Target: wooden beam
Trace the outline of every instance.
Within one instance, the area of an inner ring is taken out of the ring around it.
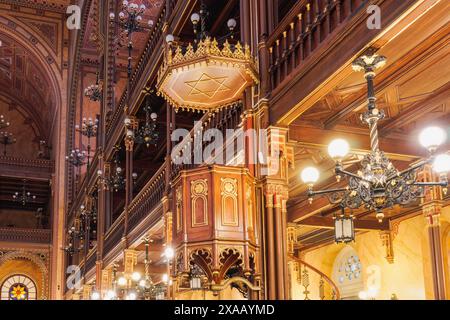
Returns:
[[[354,221],[355,230],[389,230],[389,220],[385,219],[380,223],[374,220],[363,220],[356,218]],[[327,217],[313,216],[299,222],[298,224],[304,226],[308,226],[317,227],[323,229],[334,229],[334,219],[331,217]]]
[[[352,148],[351,153],[360,155],[367,154],[370,150],[369,130],[368,129],[364,131],[355,129],[339,130],[330,130],[313,127],[309,127],[297,125],[291,125],[289,133],[290,139],[296,141],[298,146],[307,148],[326,149],[328,145],[333,139],[340,138],[346,139]],[[385,137],[387,138],[380,139],[380,147],[391,160],[408,161],[416,161],[422,156],[426,156],[426,150],[422,150],[421,146],[410,146],[407,141],[403,141]]]
[[[404,112],[400,114],[395,118],[381,126],[379,132],[380,136],[386,136],[393,130],[397,128],[402,127],[421,118],[424,115],[430,112],[438,106],[439,104],[447,102],[450,100],[450,81],[448,83],[442,86],[438,89],[433,92],[430,96],[422,101],[419,101],[413,104]]]
[[[380,76],[375,79],[375,87],[377,92],[377,96],[381,95],[392,86],[403,81],[403,78],[407,76],[413,68],[416,68],[427,61],[426,57],[440,48],[441,50],[445,50],[445,48],[442,44],[449,40],[447,38],[450,26],[448,26],[441,29],[412,50],[406,55],[384,70],[382,70]],[[357,99],[347,106],[335,113],[335,114],[325,121],[324,128],[330,129],[336,126],[341,121],[350,116],[353,112],[364,104],[366,100],[365,90],[363,94],[357,97]]]

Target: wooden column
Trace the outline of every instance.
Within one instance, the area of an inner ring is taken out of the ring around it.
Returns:
[[[431,262],[431,266],[433,285],[433,291],[435,300],[446,300],[445,283],[444,263],[441,242],[440,214],[442,208],[439,203],[431,203],[423,206],[422,210],[427,222],[427,226],[428,238]]]
[[[275,223],[274,228],[274,238],[275,246],[276,264],[277,296],[277,300],[284,299],[284,263],[285,259],[283,259],[285,255],[283,248],[283,226],[281,204],[281,196],[275,193],[274,198],[274,219]]]
[[[128,137],[128,133],[126,133],[125,141],[126,155],[126,169],[125,167],[126,172],[125,193],[125,205],[124,209],[125,213],[124,220],[124,236],[123,234],[124,247],[127,248],[128,246],[128,242],[127,235],[128,237],[129,209],[129,205],[131,204],[133,197],[133,180],[132,176],[133,170],[133,157],[134,141],[132,138]],[[127,128],[126,131],[134,129],[132,128]],[[131,121],[134,123],[134,120]]]
[[[267,296],[268,300],[275,300],[277,296],[276,291],[276,278],[275,255],[275,249],[274,218],[274,213],[273,194],[267,193],[265,196],[266,201],[265,206],[265,241],[266,271],[266,280]]]

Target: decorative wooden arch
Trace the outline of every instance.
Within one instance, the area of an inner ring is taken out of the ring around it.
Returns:
[[[5,263],[9,261],[17,260],[21,259],[25,259],[37,265],[41,272],[42,281],[41,292],[41,299],[47,299],[48,279],[48,268],[41,260],[38,256],[29,252],[21,251],[12,251],[7,253],[0,257],[0,267]],[[1,283],[8,278],[17,273],[13,273],[8,275]],[[26,276],[31,278],[29,275]]]

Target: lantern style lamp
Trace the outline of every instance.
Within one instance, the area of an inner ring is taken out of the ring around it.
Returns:
[[[341,214],[334,217],[335,229],[335,243],[346,243],[353,242],[355,239],[354,224],[353,217],[346,215],[343,208],[341,208]]]

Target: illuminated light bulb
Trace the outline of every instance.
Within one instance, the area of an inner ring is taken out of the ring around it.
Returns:
[[[328,152],[331,158],[336,159],[341,159],[345,157],[349,152],[350,151],[350,147],[347,141],[343,139],[336,139],[331,142],[328,147]]]
[[[131,277],[133,281],[138,282],[141,278],[141,274],[138,272],[134,272]]]
[[[93,292],[91,296],[91,300],[100,300],[100,293],[98,292]]]
[[[172,34],[168,34],[166,37],[166,39],[165,39],[168,44],[172,44],[174,41],[174,36]]]
[[[147,283],[145,279],[142,279],[141,281],[140,279],[139,286],[144,288],[144,286],[145,288]]]
[[[307,167],[302,171],[301,176],[302,181],[306,184],[313,184],[317,182],[319,178],[319,172],[316,168],[312,167]]]
[[[442,154],[437,156],[436,157],[433,164],[433,170],[438,173],[446,173],[450,172],[450,155],[446,154]]]
[[[430,150],[436,149],[438,147],[444,143],[446,139],[446,134],[444,130],[438,127],[428,127],[421,132],[419,136],[419,141],[422,146]]]
[[[200,20],[200,15],[197,13],[193,13],[191,16],[191,21],[194,25],[198,24],[198,23]]]
[[[173,249],[171,247],[167,247],[164,252],[164,254],[169,260],[173,258],[175,253]]]
[[[132,292],[128,294],[126,298],[128,300],[136,300],[137,297],[136,293]]]
[[[166,283],[169,281],[169,277],[168,274],[163,274],[162,279],[163,282]]]
[[[106,294],[105,299],[108,300],[113,300],[116,296],[116,292],[112,290],[109,290]]]
[[[125,286],[127,283],[127,281],[125,277],[120,277],[118,280],[118,285],[121,286]]]
[[[237,22],[235,19],[232,18],[228,20],[227,25],[230,30],[234,30],[235,26],[236,28]]]

